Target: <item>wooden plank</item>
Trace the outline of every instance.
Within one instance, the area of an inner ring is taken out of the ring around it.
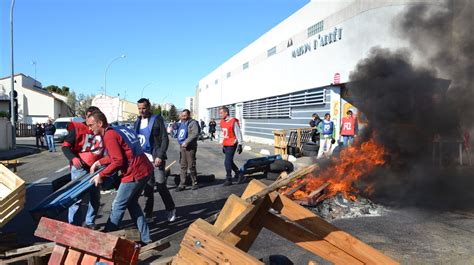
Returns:
[[[174,160],[174,161],[170,163],[170,164],[165,167],[165,171],[170,170],[172,166],[176,163],[176,160]]]
[[[24,207],[25,202],[25,198],[23,197],[22,199],[17,201],[13,204],[10,206],[10,210],[5,212],[5,215],[1,216],[0,217],[0,228],[1,228],[8,222],[16,216]]]
[[[69,248],[67,256],[65,262],[64,260],[64,265],[80,265],[82,260],[83,252],[70,248]]]
[[[24,255],[29,253],[41,251],[41,250],[49,248],[53,248],[55,246],[55,242],[51,242],[49,243],[40,244],[22,248],[10,250],[5,252],[3,256],[3,257],[7,258],[20,255]]]
[[[253,206],[237,196],[233,194],[231,194],[226,201],[226,202],[220,212],[216,221],[213,225],[220,231],[222,231],[230,225],[233,220],[238,216],[244,212],[246,212],[249,208]]]
[[[85,253],[82,259],[82,263],[80,264],[85,265],[95,265],[96,263],[99,259],[99,257],[89,254]]]
[[[246,199],[247,202],[252,203],[263,197],[271,192],[276,190],[282,187],[287,185],[292,181],[299,178],[303,177],[308,174],[318,169],[320,167],[316,164],[315,164],[308,166],[299,170],[292,172],[287,178],[276,181],[264,189],[255,194],[254,194]]]
[[[68,250],[65,246],[57,245],[55,245],[48,263],[50,265],[64,264],[63,263],[66,258]]]
[[[16,207],[17,206],[13,207],[13,204],[17,204],[18,207],[18,202],[23,203],[24,205],[26,192],[24,189],[17,194],[5,200],[3,200],[1,205],[0,206],[0,219],[2,215],[3,216],[6,216],[10,211]]]
[[[277,181],[281,179],[287,178],[288,177],[288,173],[285,171],[281,172],[281,173],[276,180]]]
[[[218,264],[216,261],[209,258],[199,253],[194,252],[193,250],[185,245],[181,245],[181,247],[179,252],[178,255],[188,262],[184,263],[187,264]]]
[[[272,208],[279,212],[290,220],[297,223],[310,231],[319,238],[323,238],[330,243],[344,251],[357,259],[369,264],[398,264],[397,262],[349,234],[341,230],[317,216],[313,213],[284,196],[278,196],[274,202]]]
[[[118,256],[114,253],[119,244],[123,244],[126,246],[121,248],[124,249],[129,248],[134,250],[135,243],[131,241],[119,238],[109,234],[100,232],[58,221],[43,217],[41,219],[37,229],[34,235],[51,241],[90,253],[109,259],[120,257],[127,259],[130,252],[117,252]]]
[[[264,227],[277,234],[293,242],[297,245],[329,261],[335,264],[364,264],[364,263],[324,240],[324,238],[317,236],[305,229],[292,223],[288,222],[277,216],[271,213],[267,213],[265,217]]]
[[[191,251],[209,259],[219,264],[263,264],[255,258],[226,242],[213,234],[220,233],[214,226],[201,219],[199,219],[191,224],[181,243],[181,246],[187,246]]]
[[[4,165],[0,164],[0,183],[2,183],[12,190],[13,191],[25,183],[24,181],[6,167]]]

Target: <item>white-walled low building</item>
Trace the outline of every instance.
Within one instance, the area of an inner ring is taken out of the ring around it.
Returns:
[[[18,108],[18,122],[23,123],[32,124],[37,122],[42,123],[46,122],[49,118],[54,119],[61,117],[67,117],[72,115],[71,108],[66,104],[67,99],[66,97],[55,93],[51,93],[43,89],[41,83],[33,78],[21,73],[14,76],[14,88],[17,92]],[[0,78],[0,111],[9,112],[9,105],[11,86],[11,81],[10,77]]]
[[[280,129],[307,127],[312,113],[317,113],[321,116],[329,112],[338,129],[340,120],[347,109],[354,108],[341,95],[344,89],[343,84],[349,82],[349,74],[360,60],[367,57],[371,48],[376,46],[393,49],[408,47],[408,42],[400,37],[392,28],[392,22],[409,6],[420,3],[442,9],[442,1],[434,0],[340,0],[336,1],[313,0],[225,62],[198,82],[195,104],[199,118],[207,122],[212,118],[218,119],[218,107],[227,105],[235,116],[240,120],[245,140],[268,143],[273,143],[273,130]]]

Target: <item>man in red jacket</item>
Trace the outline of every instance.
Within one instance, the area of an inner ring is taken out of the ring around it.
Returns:
[[[98,160],[103,157],[103,150],[102,136],[93,134],[85,123],[77,122],[70,122],[68,125],[68,134],[63,142],[62,151],[70,163],[70,167],[71,179],[73,180],[83,176],[88,173],[91,166]],[[100,206],[100,190],[97,188],[93,188],[88,192],[89,200],[88,208],[85,220],[85,227],[92,229],[96,228],[95,223],[95,219]],[[77,214],[78,210],[80,210],[81,200],[80,200],[68,209],[68,223],[76,225],[81,225],[83,221],[83,213]],[[91,106],[86,111],[86,115],[99,110],[96,106]]]
[[[91,168],[92,173],[101,165],[106,165],[108,166],[91,180],[97,186],[102,182],[102,178],[109,177],[119,169],[122,173],[121,183],[119,187],[115,198],[112,204],[112,210],[105,228],[106,231],[113,231],[117,230],[127,208],[132,219],[136,224],[141,234],[141,239],[143,243],[147,244],[151,242],[148,226],[141,208],[137,202],[147,182],[152,175],[154,169],[152,164],[148,159],[141,147],[138,136],[132,131],[125,126],[109,127],[106,116],[101,111],[96,111],[89,115],[87,119],[87,124],[94,134],[102,135],[105,148],[109,155],[94,163]]]
[[[225,159],[224,163],[226,171],[226,180],[223,185],[226,186],[232,185],[232,172],[233,170],[237,179],[238,176],[238,183],[242,183],[246,179],[239,175],[239,168],[235,164],[233,160],[236,151],[241,155],[243,142],[242,135],[240,130],[239,121],[235,118],[229,116],[229,109],[225,106],[220,108],[219,113],[221,118],[220,125],[222,131],[223,139],[223,152],[225,155]]]

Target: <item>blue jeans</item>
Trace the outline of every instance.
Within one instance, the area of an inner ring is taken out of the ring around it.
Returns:
[[[151,243],[149,228],[145,220],[145,217],[141,208],[139,204],[138,205],[138,200],[147,182],[152,175],[142,179],[135,182],[121,183],[119,187],[115,198],[112,204],[112,210],[106,225],[105,230],[109,232],[118,230],[120,223],[123,218],[126,208],[128,210],[132,219],[136,224],[139,231],[141,235],[141,240],[145,243]]]
[[[343,142],[343,146],[345,147],[349,145],[352,145],[354,142],[354,136],[342,136]]]
[[[226,179],[231,181],[232,177],[232,171],[234,171],[234,172],[237,177],[239,173],[239,169],[234,162],[234,156],[237,148],[237,144],[233,146],[224,146],[225,157],[224,164],[226,172]]]
[[[100,205],[100,191],[98,187],[93,186],[88,194],[89,198],[88,208],[85,219],[85,225],[92,225],[95,223],[95,219],[97,215]],[[68,209],[68,223],[79,226],[82,224],[83,218],[83,210],[81,206],[81,199]],[[73,165],[71,168],[71,179],[74,180],[88,173],[88,171],[82,168],[77,169]]]
[[[56,150],[54,140],[54,135],[46,135],[47,142],[49,151],[52,152],[56,152]]]

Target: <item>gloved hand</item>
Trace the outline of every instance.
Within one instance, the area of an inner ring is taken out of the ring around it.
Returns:
[[[242,153],[243,149],[242,150],[242,145],[239,144],[237,147],[237,153],[240,155]]]
[[[332,138],[331,143],[331,144],[335,144],[335,142],[336,142],[334,138]]]
[[[81,168],[83,165],[82,166],[82,162],[79,158],[75,157],[72,160],[72,162],[73,166],[77,169]]]
[[[222,151],[225,155],[225,148],[223,146]]]

